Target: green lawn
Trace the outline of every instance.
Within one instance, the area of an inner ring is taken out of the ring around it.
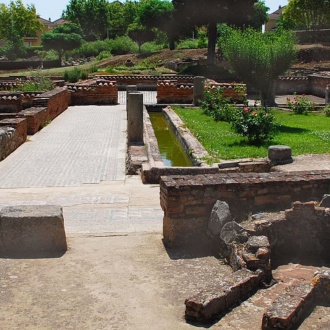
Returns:
[[[280,125],[278,133],[270,143],[260,146],[252,146],[248,145],[246,140],[232,131],[229,123],[223,122],[216,122],[210,117],[204,115],[200,109],[191,109],[179,107],[172,107],[181,118],[185,124],[211,155],[210,163],[217,162],[221,159],[254,158],[267,157],[269,145],[286,145],[291,146],[293,155],[308,154],[317,154],[330,153],[330,118],[322,114],[297,115],[287,111],[273,110],[277,121]]]

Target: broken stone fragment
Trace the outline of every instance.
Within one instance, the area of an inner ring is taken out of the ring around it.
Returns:
[[[237,223],[234,221],[232,221],[225,224],[222,229],[220,235],[221,240],[228,244],[235,242],[240,243],[245,243],[248,239],[248,234],[245,228],[241,226]]]
[[[326,208],[330,207],[330,194],[325,194],[322,199],[321,204],[320,202],[320,207],[324,207]]]
[[[255,253],[257,252],[259,248],[264,248],[268,249],[270,246],[267,236],[253,236],[248,239],[246,247],[247,247],[247,250],[253,253]]]
[[[232,218],[229,207],[227,203],[219,200],[217,200],[217,201],[213,207],[208,225],[208,229],[211,234],[215,236],[220,234],[221,230],[226,223],[231,222]]]

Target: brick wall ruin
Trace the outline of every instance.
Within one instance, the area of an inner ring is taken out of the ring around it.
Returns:
[[[105,105],[118,104],[118,90],[117,86],[116,81],[110,81],[103,79],[96,80],[90,80],[74,84],[67,84],[68,89],[71,93],[71,105],[87,105],[100,104]]]
[[[238,222],[247,219],[249,214],[264,211],[285,209],[291,206],[291,202],[298,201],[320,200],[323,194],[330,193],[330,171],[316,171],[314,172],[302,172],[280,173],[276,172],[264,173],[236,173],[189,176],[170,176],[161,178],[160,189],[160,198],[161,206],[164,211],[163,230],[165,244],[172,246],[189,245],[201,239],[206,230],[208,220],[213,206],[217,200],[228,202],[232,215]]]

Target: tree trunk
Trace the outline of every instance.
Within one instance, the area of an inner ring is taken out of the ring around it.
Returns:
[[[265,89],[260,91],[261,105],[265,107],[276,107],[277,105],[277,103],[275,101],[276,81],[277,80],[271,80],[266,83],[265,84]]]
[[[175,48],[175,43],[173,38],[169,38],[169,48],[170,50],[174,50]]]
[[[217,34],[217,26],[215,22],[210,22],[208,26],[208,49],[207,60],[208,64],[214,64],[215,62],[215,53]]]

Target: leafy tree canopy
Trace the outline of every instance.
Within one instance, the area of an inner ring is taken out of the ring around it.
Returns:
[[[155,38],[156,34],[155,32],[142,26],[135,23],[134,23],[129,26],[128,31],[128,36],[134,41],[138,43],[139,49],[139,53],[141,50],[141,46],[146,42],[151,41]]]
[[[56,27],[53,31],[44,33],[42,36],[42,45],[45,50],[54,50],[58,53],[60,62],[61,61],[66,51],[74,49],[80,47],[82,43],[83,39],[81,35],[81,31],[80,27],[73,23],[67,23],[60,26]]]
[[[330,28],[330,0],[290,0],[288,4],[284,10],[283,15],[284,24],[288,24],[292,21],[295,27],[300,27],[307,30],[318,30],[322,28]]]
[[[245,82],[260,91],[261,100],[263,105],[275,105],[275,87],[276,79],[289,68],[296,55],[294,48],[294,39],[291,32],[283,32],[282,34],[268,33],[262,33],[252,29],[247,29],[243,31],[232,29],[221,41],[221,45],[224,56],[239,77]]]
[[[21,0],[11,1],[7,7],[4,3],[0,3],[0,39],[4,39],[7,41],[7,45],[8,53],[9,57],[14,58],[21,55],[24,50],[22,38],[25,36],[35,36],[37,31],[42,29],[42,24],[38,19],[34,5],[30,5],[24,6]]]
[[[175,11],[175,17],[176,21],[185,21],[185,25],[195,26],[208,25],[208,59],[210,63],[214,62],[217,31],[216,25],[219,23],[223,23],[240,27],[251,25],[256,17],[255,15],[258,14],[258,18],[267,16],[265,14],[267,10],[262,1],[259,6],[254,6],[259,2],[256,0],[177,0],[172,0]]]

